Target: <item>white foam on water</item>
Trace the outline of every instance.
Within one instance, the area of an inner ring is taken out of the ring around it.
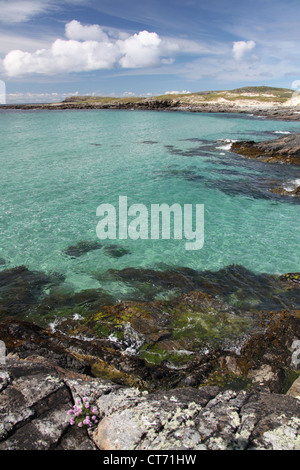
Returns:
[[[290,192],[294,190],[299,186],[300,186],[300,179],[296,179],[294,180],[289,180],[285,183],[284,183],[283,187],[286,191]]]

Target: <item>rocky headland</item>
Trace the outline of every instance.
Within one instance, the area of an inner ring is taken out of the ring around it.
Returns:
[[[140,97],[120,98],[89,96],[72,96],[61,102],[37,104],[13,104],[1,106],[1,109],[30,110],[65,110],[88,109],[119,109],[142,110],[173,111],[216,113],[241,113],[273,119],[296,121],[300,120],[300,104],[299,93],[289,89],[268,87],[246,87],[234,90],[226,91],[209,91],[185,94],[173,94],[150,97],[151,98]]]

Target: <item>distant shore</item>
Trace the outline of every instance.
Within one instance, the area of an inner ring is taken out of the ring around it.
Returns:
[[[206,113],[240,113],[273,119],[300,121],[300,94],[290,89],[261,86],[249,86],[233,90],[213,91],[205,91],[185,94],[173,93],[148,97],[116,97],[94,96],[69,96],[62,102],[38,104],[16,104],[2,105],[0,109],[33,110],[52,110],[118,109],[176,111]]]
[[[243,106],[235,103],[225,103],[209,102],[193,104],[193,103],[188,104],[166,99],[162,100],[148,99],[150,100],[132,101],[121,101],[115,100],[111,102],[101,102],[81,101],[53,103],[35,104],[16,104],[2,105],[0,109],[9,110],[86,110],[94,109],[107,110],[115,109],[122,110],[151,110],[181,112],[214,113],[233,113],[250,114],[257,117],[262,117],[272,119],[295,121],[300,121],[300,108],[295,106],[271,105],[248,104]]]

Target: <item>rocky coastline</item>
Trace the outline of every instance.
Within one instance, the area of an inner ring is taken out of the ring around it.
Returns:
[[[222,285],[207,284],[206,289],[216,292],[214,296],[198,291],[191,291],[171,301],[125,302],[99,308],[79,322],[63,318],[54,330],[20,318],[16,313],[9,318],[4,317],[0,324],[0,339],[6,346],[6,358],[0,369],[0,450],[167,450],[300,449],[300,359],[300,275],[296,272],[268,279],[268,287],[265,279],[251,276],[253,282],[264,284],[261,294],[262,307],[264,295],[271,296],[272,311],[251,306],[245,292],[238,292],[243,300],[236,308],[214,297]],[[67,413],[77,399],[87,397],[97,405],[100,423],[88,429],[77,429],[69,423]],[[236,282],[245,283],[241,270],[236,276]],[[176,283],[176,279],[166,274],[170,282]]]
[[[108,293],[95,289],[74,294],[57,289],[63,282],[62,278],[28,270],[25,265],[0,271],[0,340],[6,349],[6,355],[0,358],[0,450],[178,450],[182,451],[219,450],[300,450],[300,274],[256,275],[240,266],[231,266],[216,273],[198,272],[187,268],[165,271],[130,268],[107,273],[121,282],[129,282],[136,288],[137,298],[116,302]],[[271,141],[259,142],[234,142],[231,151],[248,158],[255,158],[270,163],[300,165],[300,134],[294,134]],[[102,105],[101,109],[149,109],[196,112],[249,112],[249,108],[237,111],[235,107],[208,104],[197,108],[186,109],[177,103],[149,101],[145,103]],[[83,429],[70,425],[68,411],[82,397],[88,397],[97,407],[99,422],[90,428]],[[5,106],[9,109],[99,109],[98,105],[75,103],[63,103],[55,105],[35,105]],[[252,114],[263,115],[273,119],[300,119],[299,114],[286,108],[252,109]],[[82,242],[66,249],[66,256],[78,257],[90,250],[101,249],[98,245]],[[169,290],[177,293],[169,300],[155,300],[155,295]],[[278,194],[300,195],[298,187],[290,191],[278,187]],[[117,247],[107,247],[112,256],[123,256]],[[0,259],[0,263],[5,269],[5,260]]]
[[[139,101],[124,101],[100,102],[82,101],[35,104],[20,104],[2,105],[0,109],[32,111],[35,110],[74,110],[112,110],[116,109],[121,110],[150,110],[161,111],[184,112],[211,113],[234,113],[249,114],[270,119],[292,121],[300,121],[300,115],[299,108],[294,106],[270,105],[256,103],[247,105],[231,103],[206,102],[193,104],[193,103],[186,104],[186,103],[170,99],[143,99]]]

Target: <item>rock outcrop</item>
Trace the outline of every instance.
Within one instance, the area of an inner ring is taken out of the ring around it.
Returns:
[[[231,151],[235,152],[249,158],[255,158],[265,162],[276,163],[284,163],[294,165],[300,165],[300,134],[290,134],[292,135],[284,136],[278,139],[260,142],[246,141],[234,142],[231,147]]]
[[[39,356],[32,356],[23,361],[16,356],[8,356],[5,365],[0,366],[0,450],[184,450],[300,450],[300,401],[292,396],[273,394],[256,391],[241,391],[225,390],[219,387],[181,388],[169,391],[159,391],[155,393],[142,392],[135,388],[120,386],[106,380],[93,378],[63,369]],[[96,405],[99,419],[99,424],[87,429],[69,425],[68,409],[72,408],[77,398],[89,397]]]

